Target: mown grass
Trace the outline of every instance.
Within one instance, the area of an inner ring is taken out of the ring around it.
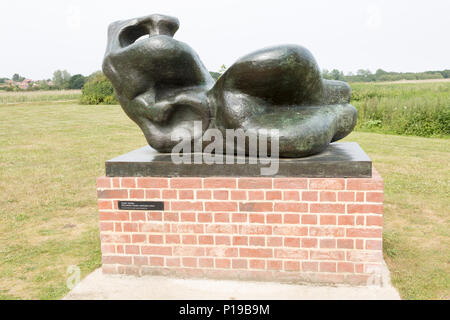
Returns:
[[[81,90],[50,90],[46,91],[20,91],[16,92],[0,91],[0,104],[25,103],[39,102],[54,101],[59,101],[78,100],[81,96]]]
[[[95,178],[104,174],[104,161],[108,159],[146,144],[144,137],[136,125],[129,120],[119,106],[83,106],[74,104],[43,103],[28,105],[0,105],[0,216],[0,299],[58,299],[68,292],[66,285],[68,265],[79,265],[83,276],[100,266],[101,260],[97,215]],[[397,136],[362,132],[353,132],[346,140],[359,142],[372,159],[385,181],[386,195],[384,229],[384,255],[392,274],[393,282],[405,299],[450,299],[449,231],[450,227],[449,215],[450,173],[448,169],[448,160],[450,156],[450,140],[426,138]]]
[[[359,116],[356,130],[407,135],[413,135],[429,137],[441,137],[450,135],[450,82],[433,82],[431,83],[414,83],[390,84],[352,83],[352,99],[351,103],[358,109]]]

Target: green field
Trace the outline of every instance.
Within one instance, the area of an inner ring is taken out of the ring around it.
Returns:
[[[104,174],[104,161],[108,159],[146,144],[144,137],[136,125],[129,120],[119,106],[84,106],[71,103],[36,103],[0,105],[0,233],[0,299],[58,299],[68,292],[66,286],[67,266],[79,265],[83,276],[100,266],[101,260],[97,214],[95,178]],[[450,139],[397,136],[366,132],[354,132],[345,140],[358,142],[374,161],[374,165],[385,179],[384,255],[391,272],[393,283],[405,299],[450,299],[450,221],[449,217],[450,199],[450,172],[447,167],[450,156]]]

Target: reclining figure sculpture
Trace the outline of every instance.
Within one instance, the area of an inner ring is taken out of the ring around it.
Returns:
[[[240,58],[215,82],[195,52],[186,44],[172,38],[179,27],[178,18],[155,14],[139,18],[115,22],[110,25],[108,31],[108,42],[103,64],[103,71],[112,83],[121,106],[126,113],[142,130],[150,146],[160,152],[168,153],[182,140],[172,140],[173,133],[190,131],[192,144],[209,128],[217,128],[225,135],[225,129],[242,129],[246,132],[254,133],[261,129],[279,129],[279,157],[302,157],[321,152],[332,142],[341,139],[350,133],[356,124],[357,110],[349,104],[351,91],[347,83],[322,79],[319,67],[311,53],[299,45],[286,45],[264,48]],[[194,132],[193,121],[201,121],[203,132]],[[136,41],[147,34],[145,39]]]

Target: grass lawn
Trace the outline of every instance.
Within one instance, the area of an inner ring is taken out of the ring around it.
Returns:
[[[0,105],[0,222],[0,299],[54,299],[61,298],[66,292],[67,266],[79,265],[83,276],[100,266],[101,262],[96,203],[95,178],[104,174],[104,161],[108,159],[146,144],[144,137],[136,125],[132,123],[118,106],[83,106],[74,104],[46,102],[22,105]],[[448,160],[450,156],[450,140],[382,135],[374,133],[354,132],[346,140],[359,142],[372,159],[385,180],[386,195],[385,202],[384,254],[392,274],[393,282],[405,299],[450,299],[450,222],[449,217],[450,197]]]

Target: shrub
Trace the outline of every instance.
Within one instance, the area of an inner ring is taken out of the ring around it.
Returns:
[[[97,72],[88,77],[87,81],[84,85],[82,89],[82,95],[80,101],[81,104],[95,105],[102,104],[118,104],[117,100],[116,100],[113,87],[110,82],[102,72]]]

